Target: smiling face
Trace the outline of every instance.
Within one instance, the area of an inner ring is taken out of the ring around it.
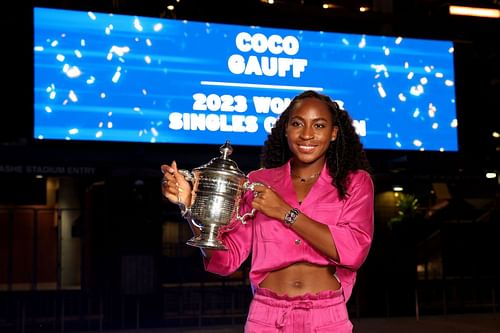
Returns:
[[[334,125],[334,120],[330,111],[325,103],[315,98],[306,98],[298,103],[296,107],[291,111],[288,122],[286,126],[286,134],[289,147],[293,155],[294,165],[305,167],[316,167],[320,168],[324,163],[326,153],[331,141],[335,140],[338,132],[338,127]]]

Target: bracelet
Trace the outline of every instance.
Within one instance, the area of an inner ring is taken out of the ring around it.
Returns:
[[[191,218],[191,210],[187,208],[184,204],[179,202],[178,205],[180,209],[181,216],[185,219],[190,220]]]
[[[285,215],[283,220],[286,226],[290,227],[295,223],[297,218],[300,213],[300,211],[296,208],[292,208],[292,209],[288,211]]]

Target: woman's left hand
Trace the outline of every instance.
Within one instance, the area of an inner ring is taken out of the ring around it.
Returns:
[[[254,198],[252,202],[252,207],[270,217],[282,220],[286,214],[292,207],[283,200],[271,187],[264,185],[259,185],[255,184],[253,191],[254,193]]]

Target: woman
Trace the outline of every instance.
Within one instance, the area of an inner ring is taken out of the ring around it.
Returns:
[[[352,292],[357,271],[367,257],[373,236],[373,184],[369,171],[369,165],[359,138],[353,126],[351,117],[327,96],[313,91],[306,91],[295,97],[277,121],[264,145],[261,159],[263,168],[249,173],[249,181],[265,184],[255,186],[253,193],[249,191],[241,201],[240,212],[246,212],[254,208],[256,212],[252,222],[240,224],[219,236],[229,250],[202,250],[206,270],[221,275],[228,275],[236,271],[251,253],[250,281],[254,292],[244,332],[352,332],[352,325],[345,305]],[[164,179],[163,193],[170,201],[181,205],[190,202],[190,188],[173,161],[172,165],[163,165]],[[200,233],[197,228],[192,227],[194,234]]]

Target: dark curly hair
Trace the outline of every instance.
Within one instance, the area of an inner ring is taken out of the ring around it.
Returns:
[[[292,156],[285,135],[285,131],[289,118],[290,114],[302,100],[309,98],[315,98],[325,103],[332,115],[334,126],[338,126],[338,132],[337,139],[331,142],[326,154],[326,162],[329,172],[333,179],[332,185],[336,187],[342,200],[348,195],[347,190],[348,175],[350,171],[359,170],[371,171],[370,165],[359,137],[355,131],[352,119],[346,110],[341,110],[337,103],[332,100],[329,96],[321,94],[315,91],[305,91],[293,98],[290,104],[279,117],[267,138],[262,149],[261,158],[261,166],[265,168],[271,168],[280,166],[286,163]]]

